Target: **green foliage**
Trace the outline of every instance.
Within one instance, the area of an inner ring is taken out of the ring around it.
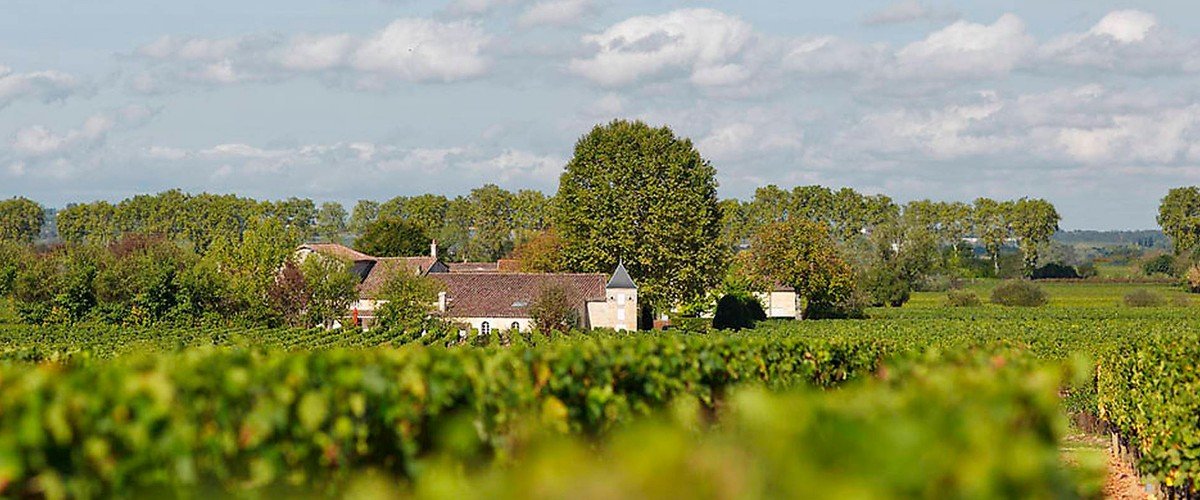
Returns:
[[[1076,266],[1076,271],[1080,278],[1083,279],[1092,278],[1098,276],[1098,270],[1095,263],[1091,261],[1089,261]]]
[[[379,217],[380,207],[380,203],[369,200],[358,200],[353,209],[348,225],[348,230],[352,233],[357,235],[365,232],[367,227]]]
[[[804,218],[792,218],[785,221],[767,224],[755,234],[747,255],[746,271],[754,280],[759,289],[768,290],[779,284],[793,287],[798,295],[806,301],[805,319],[832,313],[854,300],[854,281],[853,272],[839,254],[824,225]]]
[[[877,344],[813,341],[797,338],[670,337],[584,341],[505,350],[407,348],[394,350],[269,353],[199,350],[181,355],[90,364],[23,366],[1,365],[0,456],[4,456],[2,493],[18,496],[59,487],[76,496],[103,495],[153,488],[184,490],[211,483],[234,492],[285,483],[312,486],[331,484],[357,468],[372,467],[402,476],[420,477],[424,459],[436,452],[467,451],[467,459],[507,454],[504,447],[526,415],[542,415],[549,428],[591,433],[604,432],[686,395],[709,405],[732,384],[755,381],[777,387],[800,385],[832,386],[872,371],[881,352]],[[438,438],[443,426],[460,418],[474,423],[462,449]]]
[[[345,209],[340,203],[334,202],[326,202],[321,205],[316,217],[316,233],[326,240],[332,242],[340,242],[343,235],[348,229],[348,224],[347,219],[348,215]]]
[[[358,277],[350,272],[349,263],[328,256],[317,255],[308,257],[299,267],[307,287],[307,308],[305,312],[307,326],[317,326],[332,327],[335,321],[341,320],[358,298],[357,286],[359,282]]]
[[[38,236],[45,221],[45,211],[38,203],[23,197],[15,197],[7,200],[0,200],[0,242],[11,242],[26,243],[34,241]]]
[[[1200,186],[1172,188],[1161,201],[1157,221],[1165,234],[1170,238],[1176,255],[1180,255],[1194,262],[1200,254]]]
[[[1177,272],[1175,259],[1172,255],[1166,254],[1161,254],[1146,260],[1142,264],[1142,272],[1147,276],[1161,275],[1172,276],[1177,276]]]
[[[535,328],[542,331],[555,331],[564,332],[579,328],[581,323],[580,311],[573,306],[568,290],[560,286],[550,286],[540,291],[538,295],[530,306],[529,312]]]
[[[1079,279],[1080,275],[1074,267],[1059,263],[1052,262],[1040,267],[1034,269],[1031,275],[1031,279]]]
[[[1010,280],[1002,283],[993,290],[990,301],[995,304],[1011,307],[1035,307],[1045,305],[1048,301],[1048,296],[1042,288],[1028,280]]]
[[[870,298],[873,306],[883,306],[900,307],[911,298],[912,287],[899,270],[895,266],[885,265],[880,265],[866,272],[860,284],[863,290]]]
[[[947,305],[951,307],[977,307],[981,305],[981,301],[976,293],[968,291],[951,290],[947,292]]]
[[[1058,231],[1061,218],[1052,204],[1047,201],[1040,199],[1021,198],[1007,206],[1008,212],[1005,217],[1014,236],[1017,240],[1022,253],[1025,273],[1030,275],[1037,266],[1040,248],[1049,242],[1054,233]]]
[[[1131,307],[1156,307],[1165,305],[1165,299],[1159,295],[1149,290],[1140,289],[1127,293],[1123,299],[1125,305]]]
[[[519,272],[540,273],[553,273],[567,271],[563,256],[564,243],[561,237],[551,228],[533,235],[525,242],[514,249],[509,258],[516,260]]]
[[[361,252],[378,257],[399,257],[428,255],[431,239],[420,227],[413,223],[403,219],[391,216],[382,216],[369,224],[364,232],[354,243],[354,247]]]
[[[397,273],[385,283],[378,298],[387,302],[377,308],[377,319],[381,328],[405,334],[412,338],[450,330],[450,326],[437,316],[437,302],[439,292],[443,291],[440,283],[428,277],[414,275],[410,273],[402,272]]]
[[[937,367],[909,380],[893,379],[830,392],[771,393],[760,390],[736,390],[722,409],[720,426],[704,429],[703,410],[685,400],[674,405],[668,415],[619,430],[602,442],[541,434],[517,447],[516,467],[492,466],[463,480],[415,484],[417,497],[478,496],[490,498],[567,497],[655,498],[664,496],[688,498],[1044,498],[1090,496],[1100,492],[1102,473],[1079,478],[1060,465],[1058,444],[1067,424],[1057,408],[1056,384],[1064,375],[1053,370],[1033,370],[1012,364],[992,369],[992,359],[968,361],[965,367]],[[441,461],[433,478],[462,478],[458,460]],[[384,489],[380,495],[402,496]]]
[[[697,299],[720,280],[726,254],[721,241],[721,215],[716,196],[715,168],[697,152],[690,140],[678,138],[668,127],[654,128],[640,122],[615,121],[594,128],[577,142],[574,155],[560,179],[559,190],[555,200],[555,227],[564,241],[564,256],[567,268],[579,272],[610,272],[622,258],[639,285],[639,301],[657,308],[666,308]]]
[[[760,321],[766,320],[766,314],[760,301],[754,296],[747,294],[726,294],[718,300],[712,322],[712,327],[719,330],[738,330],[752,328]]]
[[[1196,424],[1196,416],[1200,410],[1200,372],[1197,368],[1197,361],[1200,357],[1200,338],[1193,333],[1183,336],[1155,336],[1110,352],[1101,358],[1096,373],[1099,416],[1117,429],[1129,448],[1137,454],[1139,469],[1155,477],[1160,484],[1178,493],[1193,496],[1200,492],[1200,429]]]

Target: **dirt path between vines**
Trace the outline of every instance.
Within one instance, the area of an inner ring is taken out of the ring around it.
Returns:
[[[1139,476],[1130,463],[1120,458],[1111,447],[1106,447],[1107,465],[1107,473],[1103,493],[1105,499],[1144,499],[1148,497],[1140,481]]]
[[[1139,500],[1148,498],[1136,472],[1131,464],[1122,459],[1110,446],[1110,440],[1103,435],[1084,432],[1079,432],[1066,436],[1062,446],[1062,457],[1065,464],[1074,469],[1083,477],[1090,478],[1097,483],[1103,474],[1102,490],[1083,494],[1087,496],[1098,494],[1106,499]]]

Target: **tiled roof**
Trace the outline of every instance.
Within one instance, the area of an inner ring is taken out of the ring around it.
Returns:
[[[543,290],[552,286],[560,286],[565,289],[572,304],[579,310],[581,319],[586,319],[586,301],[606,301],[605,286],[607,276],[603,274],[540,274],[518,273],[442,273],[428,275],[444,284],[447,295],[447,316],[459,318],[480,317],[509,318],[526,318],[530,316],[529,308]]]
[[[379,293],[388,280],[401,270],[414,275],[425,275],[430,273],[432,268],[433,273],[445,272],[438,269],[442,264],[436,259],[432,257],[388,257],[374,259],[376,263],[370,270],[366,277],[358,286],[359,296],[363,298],[377,298]]]
[[[340,244],[332,243],[310,243],[301,245],[301,249],[306,248],[320,254],[330,255],[336,257],[352,261],[367,260],[374,260],[374,257]]]
[[[449,262],[447,265],[450,273],[475,273],[498,272],[499,268],[498,262]]]

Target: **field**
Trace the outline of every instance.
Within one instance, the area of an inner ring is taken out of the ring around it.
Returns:
[[[487,338],[440,338],[355,332],[283,329],[230,330],[0,326],[0,492],[6,496],[100,496],[132,494],[477,497],[1097,497],[1109,490],[1105,469],[1125,465],[1107,454],[1111,431],[1120,437],[1122,455],[1137,466],[1141,482],[1166,492],[1195,494],[1200,473],[1200,369],[1200,308],[1183,305],[1187,295],[1166,285],[1048,283],[1049,305],[1035,308],[1007,308],[985,303],[993,282],[969,285],[985,302],[980,307],[946,307],[944,293],[918,293],[902,308],[874,309],[867,320],[771,322],[740,332],[579,333],[549,336],[498,332]],[[1146,288],[1169,299],[1165,307],[1135,308],[1122,305],[1125,293]]]

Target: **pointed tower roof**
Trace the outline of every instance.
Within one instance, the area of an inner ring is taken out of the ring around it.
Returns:
[[[637,286],[631,277],[621,261],[618,265],[611,278],[606,285],[606,289],[637,289]]]

